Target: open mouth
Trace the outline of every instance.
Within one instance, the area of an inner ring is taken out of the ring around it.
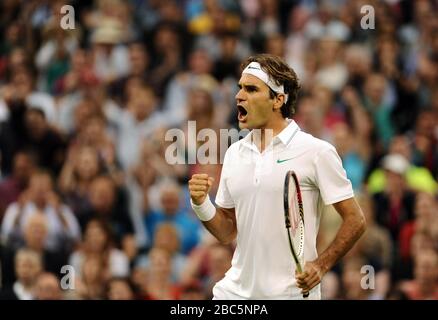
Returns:
[[[245,121],[247,117],[248,113],[246,109],[242,106],[241,105],[237,105],[238,113],[238,120],[241,122]]]

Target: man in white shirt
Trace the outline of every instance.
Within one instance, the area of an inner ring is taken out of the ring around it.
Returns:
[[[295,122],[288,120],[296,103],[299,86],[296,74],[282,59],[271,55],[257,55],[247,59],[239,83],[239,91],[236,96],[240,129],[252,129],[246,137],[230,146],[225,155],[215,207],[207,196],[213,181],[207,174],[195,174],[189,182],[189,187],[193,209],[208,230],[222,243],[229,243],[237,239],[237,244],[230,269],[222,280],[217,283],[213,289],[214,299],[302,299],[305,292],[309,292],[309,299],[320,299],[320,283],[323,276],[354,244],[364,231],[365,223],[362,211],[354,199],[353,190],[335,148],[328,143],[301,131]],[[288,170],[296,170],[303,197],[305,219],[304,268],[303,273],[293,272],[295,266],[290,252],[284,220],[283,197],[284,178]],[[321,214],[325,205],[333,205],[342,218],[343,223],[331,245],[318,256],[315,248]]]
[[[23,230],[31,217],[39,214],[43,214],[47,220],[48,232],[45,247],[48,251],[68,250],[80,240],[81,232],[79,224],[76,217],[68,206],[63,204],[53,189],[53,183],[50,174],[42,169],[33,173],[30,179],[28,188],[20,196],[19,200],[9,205],[5,213],[1,226],[0,233],[0,237],[3,243],[11,247],[19,247],[23,242]]]

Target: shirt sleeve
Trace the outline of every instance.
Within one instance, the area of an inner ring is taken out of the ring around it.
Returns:
[[[354,196],[351,182],[347,177],[345,169],[343,168],[341,159],[333,146],[329,146],[331,147],[324,149],[319,153],[314,162],[315,168],[316,184],[319,189],[324,204],[328,205],[348,199]]]
[[[11,235],[14,228],[14,223],[16,219],[19,212],[17,203],[12,203],[6,210],[1,226],[1,241],[5,242],[6,244],[8,240],[10,235]]]
[[[229,161],[231,149],[230,151],[230,147],[225,154],[221,174],[218,190],[215,198],[215,202],[217,206],[224,208],[234,208],[235,205],[228,188],[227,183],[229,172],[229,168],[230,164]]]

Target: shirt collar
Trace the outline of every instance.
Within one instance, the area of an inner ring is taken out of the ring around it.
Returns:
[[[273,145],[275,145],[279,143],[283,143],[283,144],[286,148],[290,143],[295,135],[300,129],[297,123],[292,119],[287,119],[288,123],[287,127],[286,127],[277,135],[273,138]],[[252,134],[252,131],[246,135],[242,140],[243,145],[251,149],[253,149],[257,150],[256,146],[253,143],[251,138]]]
[[[300,129],[296,122],[292,119],[288,119],[288,126],[281,131],[278,135],[274,137],[274,144],[283,143],[286,147],[288,146],[295,135]]]

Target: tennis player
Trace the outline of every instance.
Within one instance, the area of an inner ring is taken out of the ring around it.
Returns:
[[[250,57],[243,63],[243,69],[236,98],[240,128],[252,130],[246,137],[231,145],[225,154],[219,186],[214,205],[207,194],[214,180],[206,174],[194,174],[189,182],[192,207],[207,229],[222,243],[230,243],[237,239],[237,244],[230,268],[223,279],[213,287],[214,299],[303,299],[303,293],[309,292],[309,299],[321,299],[320,286],[321,279],[354,244],[365,230],[364,215],[355,200],[351,184],[347,178],[339,156],[333,146],[300,130],[295,121],[289,120],[294,110],[300,86],[295,72],[279,57],[263,54]],[[284,178],[287,170],[295,170],[298,176],[304,204],[305,238],[304,243],[304,270],[299,274],[295,271],[284,222],[283,191]],[[316,240],[322,211],[325,205],[332,205],[344,220],[333,242],[318,256],[316,248]]]

